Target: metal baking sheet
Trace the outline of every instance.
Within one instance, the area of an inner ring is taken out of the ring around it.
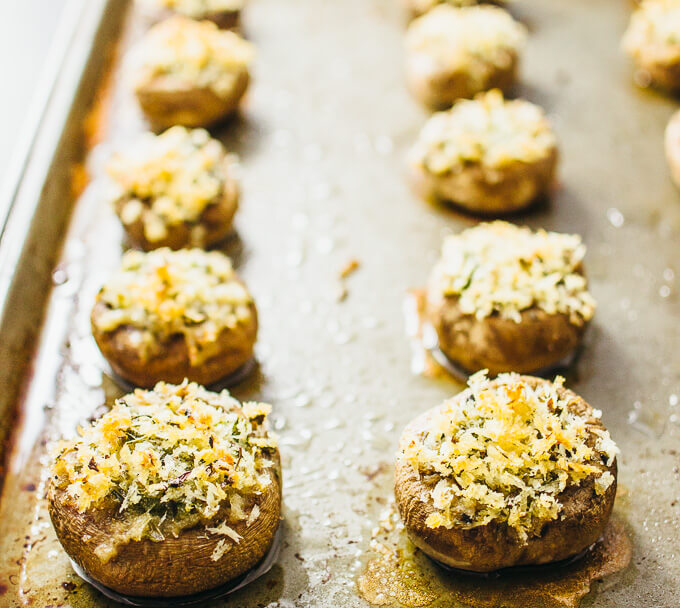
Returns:
[[[367,560],[371,530],[392,496],[391,468],[400,430],[411,418],[461,389],[453,380],[427,378],[412,372],[413,349],[404,327],[403,306],[408,288],[422,286],[445,234],[473,224],[473,219],[416,200],[404,177],[404,156],[427,115],[405,91],[402,70],[403,15],[396,0],[251,0],[244,29],[259,49],[254,81],[241,117],[214,132],[241,158],[243,197],[237,220],[238,237],[226,246],[255,295],[261,312],[257,373],[234,390],[237,397],[271,401],[284,461],[284,542],[279,562],[269,574],[221,605],[244,607],[368,606],[356,591],[356,579]],[[604,419],[621,448],[619,512],[633,540],[632,565],[586,597],[583,606],[678,606],[680,602],[678,543],[680,528],[680,352],[678,239],[680,230],[680,199],[669,179],[663,156],[662,133],[676,101],[632,86],[632,70],[618,47],[632,4],[618,0],[516,0],[510,10],[531,29],[518,93],[546,107],[561,141],[560,185],[549,203],[516,220],[538,227],[582,233],[589,247],[588,271],[599,308],[582,354],[568,377],[568,384],[604,413]],[[23,186],[23,215],[16,205],[0,246],[4,287],[0,367],[3,371],[2,429],[13,427],[0,506],[0,605],[100,607],[108,602],[75,576],[51,529],[42,496],[46,472],[45,442],[76,425],[122,393],[108,375],[90,333],[88,316],[96,289],[120,261],[122,232],[102,192],[103,163],[112,149],[144,128],[124,73],[123,52],[116,54],[112,77],[101,80],[108,48],[122,22],[121,52],[149,25],[145,16],[121,0],[88,3],[91,20],[104,17],[93,46],[79,35],[82,78],[76,97],[58,100],[63,111],[61,136],[41,134],[37,143],[50,144],[50,169]],[[91,180],[71,210],[72,194],[83,178],[70,164],[89,141],[86,167]],[[354,258],[360,268],[340,284],[340,270]],[[87,110],[97,80],[96,113]]]

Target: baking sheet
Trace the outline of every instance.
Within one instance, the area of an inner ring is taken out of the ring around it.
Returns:
[[[404,157],[427,115],[405,92],[402,71],[403,18],[396,0],[252,0],[245,19],[245,32],[259,48],[254,80],[241,118],[215,131],[230,149],[241,156],[242,204],[236,222],[238,237],[225,246],[256,297],[261,316],[257,373],[233,391],[238,398],[272,401],[284,466],[284,544],[279,562],[269,574],[223,604],[230,606],[365,606],[354,585],[367,560],[371,531],[391,498],[391,467],[401,429],[411,418],[461,389],[454,381],[428,379],[412,372],[413,349],[404,329],[403,304],[408,289],[421,286],[438,253],[442,235],[474,224],[473,219],[417,201],[405,184]],[[604,412],[604,420],[621,448],[619,511],[635,544],[632,565],[585,598],[584,606],[680,605],[678,542],[680,527],[680,377],[677,239],[680,228],[680,204],[663,159],[662,132],[676,101],[632,87],[630,66],[618,47],[631,5],[619,0],[516,0],[511,10],[531,28],[518,92],[546,108],[561,141],[560,185],[551,202],[520,219],[532,226],[581,233],[589,247],[586,267],[600,308],[567,384]],[[54,279],[45,325],[19,405],[22,416],[15,430],[0,505],[0,605],[99,607],[108,603],[73,574],[50,526],[41,494],[45,479],[45,441],[63,432],[72,433],[77,423],[122,393],[111,379],[90,335],[89,312],[97,288],[120,261],[122,230],[104,198],[103,164],[110,151],[144,127],[118,60],[110,89],[104,89],[87,168],[93,180],[76,203]],[[125,18],[122,47],[127,48],[146,29],[145,17],[136,10]],[[353,258],[361,267],[343,282],[348,295],[341,299],[340,270]],[[127,3],[112,0],[108,19],[114,19]],[[65,199],[71,195],[63,180],[52,184]],[[34,302],[13,308],[20,321]],[[83,108],[72,117],[72,129],[82,126]]]

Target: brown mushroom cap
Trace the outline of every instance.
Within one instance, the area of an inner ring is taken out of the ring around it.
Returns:
[[[144,597],[175,597],[194,594],[220,586],[240,576],[255,566],[268,552],[280,522],[281,493],[280,458],[278,452],[272,458],[276,465],[268,471],[271,481],[262,494],[253,497],[260,510],[259,516],[249,525],[242,521],[228,525],[243,538],[237,543],[231,543],[231,548],[219,559],[213,560],[213,553],[224,536],[208,533],[205,529],[219,524],[219,518],[182,531],[175,537],[167,534],[165,540],[158,542],[147,539],[129,542],[120,547],[115,557],[104,563],[96,555],[94,548],[111,537],[120,518],[115,509],[93,509],[80,513],[70,500],[65,490],[50,483],[48,489],[48,503],[50,516],[58,537],[67,554],[93,579],[121,594]]]
[[[225,10],[213,11],[208,11],[198,16],[191,17],[198,20],[205,20],[213,22],[221,29],[238,29],[241,15],[241,9],[230,10],[226,9]],[[162,18],[166,18],[176,13],[172,10],[164,11]]]
[[[140,84],[134,89],[141,107],[155,131],[160,131],[175,125],[190,127],[203,127],[210,126],[226,118],[236,110],[249,85],[250,78],[248,70],[244,68],[236,73],[233,87],[228,94],[218,95],[209,87],[199,86],[170,75],[157,76]]]
[[[233,218],[238,208],[239,194],[238,183],[231,174],[231,159],[226,159],[222,164],[223,186],[221,195],[213,202],[207,205],[195,223],[183,222],[166,226],[167,236],[161,240],[150,241],[146,236],[142,216],[129,224],[124,224],[125,229],[133,245],[147,251],[164,247],[176,250],[192,246],[211,247],[223,241],[233,229]],[[129,194],[125,194],[113,203],[119,218],[125,205],[132,198]],[[192,228],[197,225],[205,230],[201,244],[192,242]]]
[[[241,10],[224,10],[220,11],[211,11],[203,15],[203,19],[211,21],[217,25],[220,29],[235,29],[239,27],[239,25],[241,14]]]
[[[133,337],[139,330],[131,326],[122,326],[110,332],[102,332],[97,328],[96,317],[107,310],[106,304],[98,300],[93,309],[91,317],[93,335],[102,353],[116,373],[136,386],[147,388],[151,388],[158,382],[180,383],[185,379],[205,385],[213,384],[238,370],[252,358],[258,329],[257,309],[254,303],[249,304],[250,316],[247,321],[222,331],[217,338],[215,346],[215,354],[195,365],[191,361],[185,337],[177,334],[158,346],[156,353],[149,357],[145,357],[142,347]]]
[[[602,463],[601,470],[610,472],[615,480],[602,495],[596,494],[593,475],[585,479],[578,485],[570,485],[556,498],[563,506],[557,519],[546,523],[538,536],[529,538],[525,544],[521,543],[508,524],[493,521],[485,525],[467,529],[442,527],[434,529],[426,525],[426,520],[435,510],[430,492],[436,481],[422,479],[420,474],[408,463],[398,458],[395,470],[395,494],[399,511],[409,536],[416,546],[432,558],[454,568],[479,572],[488,572],[504,568],[523,565],[537,565],[560,561],[581,553],[600,538],[612,512],[616,491],[617,464],[615,460],[609,468]],[[418,440],[422,432],[432,427],[432,418],[438,407],[419,416],[406,427],[401,440],[401,447],[405,446],[413,439]],[[604,429],[600,421],[592,417],[593,408],[569,389],[560,388],[560,394],[571,398],[570,410],[590,420],[595,427]],[[521,380],[534,386],[550,381],[526,376]]]
[[[524,373],[534,372],[556,365],[574,352],[581,342],[587,326],[587,322],[578,325],[571,322],[569,315],[560,313],[550,314],[536,306],[520,312],[521,318],[519,323],[512,319],[505,318],[496,313],[481,319],[461,311],[456,296],[445,296],[440,290],[430,287],[427,297],[427,315],[437,334],[440,349],[448,358],[468,372],[488,369],[491,375],[513,371]]]
[[[532,162],[516,161],[500,168],[489,168],[478,162],[468,164],[458,171],[436,176],[419,164],[412,164],[410,169],[412,183],[415,191],[423,199],[435,199],[451,203],[475,214],[496,216],[513,213],[526,208],[549,190],[554,181],[558,160],[558,149],[552,147],[544,157]]]
[[[423,52],[411,52],[407,54],[405,70],[407,85],[413,96],[424,105],[432,109],[444,109],[451,106],[457,100],[463,98],[471,98],[480,92],[495,89],[508,93],[516,82],[519,59],[517,52],[508,49],[504,51],[505,59],[501,66],[490,62],[484,64],[484,78],[474,76],[465,68],[454,69],[441,65]]]

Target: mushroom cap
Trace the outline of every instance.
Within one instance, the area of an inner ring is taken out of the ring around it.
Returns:
[[[233,328],[227,328],[220,332],[214,345],[214,355],[194,365],[191,360],[185,337],[180,334],[172,336],[161,344],[157,352],[149,357],[145,356],[142,348],[134,337],[138,330],[131,326],[122,326],[110,332],[104,332],[98,329],[94,319],[106,310],[106,305],[99,300],[92,310],[92,331],[98,346],[116,374],[138,387],[151,388],[160,380],[175,384],[180,383],[185,379],[205,385],[213,384],[237,371],[252,359],[258,330],[258,321],[256,305],[251,302],[249,306],[250,314],[249,318]]]

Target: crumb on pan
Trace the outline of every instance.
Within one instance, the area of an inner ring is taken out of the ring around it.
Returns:
[[[410,25],[406,35],[406,47],[410,53],[424,53],[435,59],[437,63],[452,69],[463,69],[480,72],[480,78],[485,76],[487,71],[483,64],[496,64],[502,68],[507,68],[508,50],[515,55],[524,45],[527,34],[525,27],[513,19],[509,13],[501,8],[487,5],[458,8],[448,5],[441,5],[435,7]]]
[[[602,495],[614,481],[613,474],[602,469],[614,463],[618,450],[608,432],[598,425],[601,413],[595,409],[589,418],[577,414],[569,407],[572,397],[563,391],[563,379],[558,377],[554,383],[543,382],[533,387],[516,374],[501,374],[491,382],[483,371],[472,376],[464,393],[445,402],[436,412],[425,430],[418,436],[403,442],[398,457],[409,463],[420,475],[437,480],[430,493],[435,509],[425,524],[432,528],[473,528],[493,521],[506,522],[524,542],[546,522],[557,518],[562,507],[558,496],[569,485],[579,485],[586,477],[595,476],[595,491]]]
[[[194,224],[198,223],[205,209],[222,195],[225,183],[225,152],[221,143],[212,138],[204,128],[190,130],[180,126],[175,126],[157,136],[152,133],[146,133],[121,152],[114,155],[107,165],[107,170],[118,186],[117,197],[129,199],[122,206],[119,214],[124,225],[130,225],[142,219],[145,237],[150,243],[162,241],[168,234],[168,227],[184,223]]]
[[[579,236],[539,230],[535,232],[527,227],[519,227],[503,221],[482,224],[445,238],[442,248],[442,255],[433,272],[433,285],[446,296],[457,297],[461,311],[481,319],[496,313],[520,323],[522,311],[536,306],[550,314],[567,314],[574,325],[581,325],[593,317],[596,306],[595,301],[587,289],[587,281],[580,268],[587,249]]]
[[[548,120],[540,107],[525,100],[505,100],[501,91],[493,90],[478,95],[472,100],[460,100],[449,110],[435,113],[426,123],[421,132],[412,153],[413,162],[435,176],[461,171],[472,162],[488,168],[499,169],[516,162],[529,163],[536,162],[553,154],[557,144],[556,137]]]
[[[170,77],[200,87],[207,87],[220,97],[229,97],[241,72],[250,65],[254,55],[254,46],[233,32],[220,30],[214,23],[207,21],[197,21],[179,16],[173,16],[152,27],[137,50],[138,71],[137,76],[137,87],[158,77]]]
[[[53,480],[57,487],[64,488],[80,512],[114,502],[120,513],[129,514],[134,537],[162,540],[161,525],[166,517],[182,519],[195,516],[210,520],[229,504],[229,521],[251,521],[259,515],[259,508],[246,508],[248,497],[261,492],[272,482],[267,470],[273,466],[269,455],[277,446],[276,438],[268,433],[267,417],[271,409],[269,405],[258,403],[240,404],[225,391],[213,393],[196,384],[185,382],[179,385],[159,383],[150,391],[140,389],[117,400],[112,409],[90,425],[80,429],[78,438],[58,442],[54,446]],[[225,536],[236,542],[241,539],[225,522],[206,531]]]
[[[344,265],[340,271],[340,279],[346,279],[357,270],[358,270],[360,266],[360,262],[357,258],[352,258]]]
[[[230,259],[222,253],[193,249],[177,251],[162,248],[148,253],[129,251],[124,254],[120,270],[111,277],[101,289],[97,299],[108,308],[92,317],[97,329],[102,332],[110,332],[124,326],[137,329],[140,348],[149,352],[162,347],[162,341],[180,333],[185,337],[191,362],[194,366],[212,355],[210,347],[215,344],[219,333],[251,320],[252,297],[233,269]]]

